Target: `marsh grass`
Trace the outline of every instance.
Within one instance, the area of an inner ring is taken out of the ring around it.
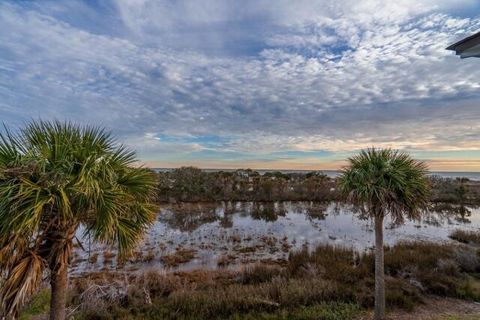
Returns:
[[[186,263],[190,261],[195,258],[196,252],[196,251],[192,249],[178,248],[174,253],[165,255],[160,258],[160,261],[167,267],[175,267],[181,264]]]
[[[360,254],[351,249],[322,244],[312,251],[305,249],[290,253],[288,261],[281,265],[253,264],[238,270],[199,271],[180,273],[149,272],[137,275],[116,275],[108,272],[77,279],[72,282],[70,307],[77,308],[75,317],[79,319],[295,319],[351,319],[362,309],[373,307],[374,277],[374,258],[372,253]],[[390,310],[396,308],[411,310],[422,301],[425,295],[447,296],[471,300],[480,300],[479,259],[475,250],[464,245],[438,244],[426,242],[405,242],[385,249],[386,295],[387,305]]]
[[[304,306],[291,310],[286,310],[284,309],[276,311],[272,313],[259,312],[255,312],[244,314],[236,314],[231,317],[232,320],[308,320],[346,320],[353,319],[359,313],[359,308],[357,305],[349,303],[334,303],[325,303],[309,306]]]
[[[270,281],[275,277],[284,276],[285,274],[283,269],[279,266],[257,263],[255,264],[246,266],[240,271],[239,282],[243,284],[257,284],[266,282]]]
[[[452,239],[458,241],[462,243],[479,245],[480,243],[480,232],[476,231],[470,231],[458,229],[452,232],[449,236]]]

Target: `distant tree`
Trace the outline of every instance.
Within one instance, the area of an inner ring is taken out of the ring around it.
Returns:
[[[177,195],[180,199],[184,201],[201,200],[206,196],[210,195],[208,191],[208,181],[207,181],[209,174],[196,167],[183,167],[176,169],[172,173],[173,181],[173,190]]]
[[[250,169],[241,169],[230,172],[220,171],[207,171],[192,167],[182,167],[175,170],[157,173],[158,187],[157,201],[183,201],[187,202],[202,201],[270,201],[293,200],[332,200],[338,198],[335,186],[335,181],[320,172],[315,172],[310,174],[298,173],[292,173],[286,174],[278,171],[268,172],[262,175]]]
[[[405,153],[388,149],[372,149],[363,150],[359,155],[350,158],[348,166],[344,168],[339,179],[339,185],[343,193],[348,199],[368,213],[370,217],[374,219],[375,229],[375,320],[384,319],[385,315],[384,255],[383,242],[383,222],[386,215],[390,214],[397,223],[403,222],[405,218],[414,219],[419,217],[422,208],[427,205],[429,198],[429,188],[426,165],[422,162],[415,160]]]
[[[276,177],[274,178],[289,180],[290,178],[291,177],[287,174],[283,173],[280,171],[269,171],[264,174],[265,177]]]
[[[135,154],[116,143],[109,133],[95,127],[81,127],[70,123],[52,122],[33,122],[17,134],[7,131],[0,135],[0,271],[4,278],[0,282],[0,311],[7,318],[16,318],[19,309],[29,296],[38,288],[45,270],[49,271],[51,290],[50,319],[64,320],[68,281],[68,267],[72,255],[73,241],[80,225],[85,226],[85,233],[91,235],[95,241],[107,244],[117,243],[120,257],[127,254],[141,237],[154,218],[155,207],[150,204],[156,180],[151,170],[135,167]]]
[[[327,177],[328,179],[327,175],[320,171],[312,171],[310,172],[309,172],[305,175],[307,179],[308,178],[317,177],[326,179]]]
[[[458,211],[460,216],[456,219],[459,221],[464,223],[469,222],[469,219],[467,219],[467,216],[471,215],[471,211],[466,208],[465,203],[467,199],[467,196],[469,192],[469,188],[467,184],[466,183],[470,180],[467,178],[457,178],[456,180],[460,185],[456,188],[455,189],[455,194],[457,198],[457,200],[460,205],[459,209]]]
[[[457,178],[456,180],[459,184],[459,186],[455,188],[455,194],[457,197],[457,201],[462,205],[464,205],[466,200],[467,195],[469,191],[468,185],[466,183],[470,180],[467,178]]]

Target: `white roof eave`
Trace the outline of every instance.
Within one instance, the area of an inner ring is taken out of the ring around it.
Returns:
[[[460,53],[461,58],[478,57],[480,57],[480,44],[478,45],[477,45],[464,51]]]

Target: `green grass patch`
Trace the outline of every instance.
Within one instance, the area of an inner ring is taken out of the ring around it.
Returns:
[[[45,314],[49,311],[50,299],[50,290],[46,289],[41,289],[32,299],[25,309],[21,312],[19,320],[26,320],[30,319],[35,316]]]

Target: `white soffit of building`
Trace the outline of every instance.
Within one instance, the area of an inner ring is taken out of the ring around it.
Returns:
[[[461,58],[476,57],[480,57],[480,44],[473,47],[462,52],[460,55]]]
[[[456,55],[458,55],[462,58],[476,57],[480,57],[480,32],[459,41],[453,44],[446,49],[448,50],[452,50],[456,52]]]

